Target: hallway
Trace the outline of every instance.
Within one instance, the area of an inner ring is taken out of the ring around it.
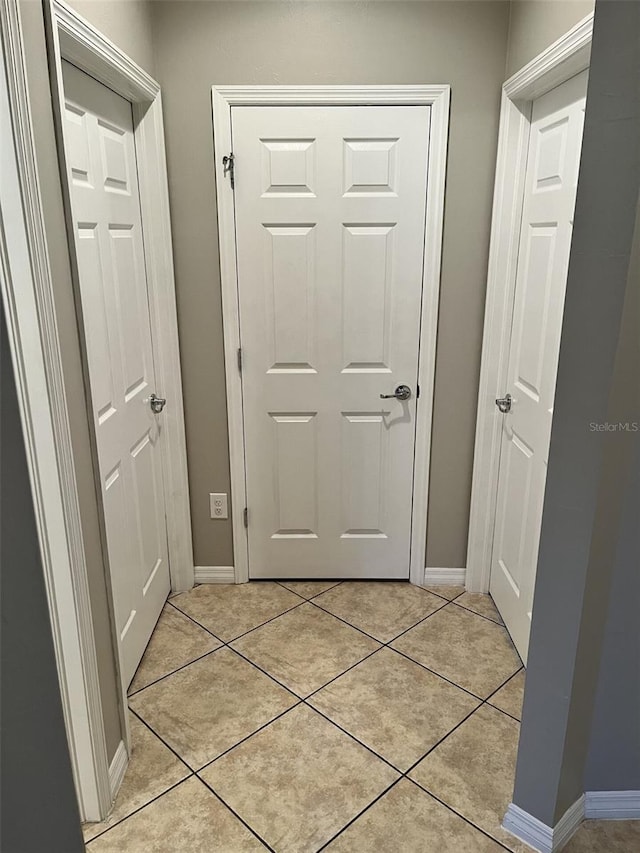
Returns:
[[[89,853],[174,853],[218,850],[222,853],[266,849],[277,851],[437,851],[441,853],[490,853],[504,849],[520,853],[529,849],[499,827],[511,795],[525,672],[489,596],[471,595],[459,587],[438,587],[431,591],[401,583],[333,582],[256,582],[244,585],[204,585],[169,599],[130,689],[133,758],[112,815],[106,822],[83,827]],[[572,853],[602,850],[604,828],[592,823],[566,849]],[[625,824],[610,823],[606,831],[625,835]],[[609,835],[606,848],[613,853],[617,841]]]

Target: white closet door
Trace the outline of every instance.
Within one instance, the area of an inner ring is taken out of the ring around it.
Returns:
[[[408,578],[409,568],[413,467],[430,109],[426,107],[233,107],[232,128],[236,173],[235,192],[248,503],[250,577],[305,577]],[[380,399],[404,383],[412,390],[409,400]]]
[[[535,101],[533,107],[527,167],[508,372],[508,392],[512,398],[511,411],[503,416],[498,496],[490,590],[523,661],[527,656],[550,438],[560,340],[583,127],[587,80],[587,72],[583,72]]]
[[[105,517],[106,534],[117,631],[123,677],[130,683],[170,589],[161,460],[158,438],[163,415],[153,413],[148,402],[155,385],[138,182],[131,103],[66,62],[63,66],[65,101],[65,143],[77,249],[82,312]]]

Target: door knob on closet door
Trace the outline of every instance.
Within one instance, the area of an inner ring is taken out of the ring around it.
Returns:
[[[395,391],[391,394],[380,394],[380,399],[389,399],[394,398],[402,401],[406,401],[410,398],[412,394],[411,390],[408,385],[401,384],[396,387]]]

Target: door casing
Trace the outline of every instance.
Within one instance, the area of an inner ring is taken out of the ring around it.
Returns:
[[[497,162],[490,242],[487,290],[475,441],[467,561],[466,588],[471,592],[488,594],[496,514],[498,474],[502,421],[494,400],[502,396],[506,387],[512,316],[514,303],[522,209],[524,201],[524,184],[532,107],[533,101],[589,67],[594,14],[590,14],[503,84],[499,130]]]
[[[430,448],[443,223],[446,162],[451,87],[447,85],[386,86],[212,86],[212,98],[216,185],[218,214],[231,488],[231,499],[234,558],[233,574],[236,584],[249,581],[248,542],[244,519],[246,488],[242,390],[242,382],[237,356],[241,343],[240,335],[233,192],[222,160],[232,149],[231,112],[233,106],[431,106],[431,130],[429,142],[424,247],[423,286],[418,377],[421,392],[417,401],[409,580],[422,585],[425,581],[426,527],[428,497]],[[230,568],[221,566],[219,576],[214,566],[196,570],[196,581],[228,581]]]
[[[89,588],[59,340],[30,113],[19,11],[15,0],[0,0],[9,99],[15,124],[14,137],[31,277],[19,291],[8,286],[4,295],[9,307],[10,333],[24,425],[66,728],[82,821],[101,821],[109,812],[128,763],[129,741],[124,689],[121,684],[118,697],[125,734],[110,762],[107,754]],[[162,438],[170,568],[173,589],[184,590],[193,586],[193,562],[184,423],[160,86],[109,40],[61,0],[48,0],[44,7],[59,156],[64,157],[60,119],[63,115],[61,63],[64,58],[132,102],[136,127],[135,134],[146,250],[146,264],[158,385],[171,401],[172,409]]]

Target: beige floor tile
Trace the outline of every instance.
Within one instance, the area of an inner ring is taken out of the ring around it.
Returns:
[[[193,769],[201,767],[293,705],[298,700],[228,648],[222,648],[132,696],[129,704]]]
[[[609,821],[589,820],[584,822],[578,831],[563,849],[563,853],[637,853],[640,849],[640,820],[632,821]]]
[[[83,826],[84,840],[89,840],[120,821],[155,798],[191,774],[189,768],[181,761],[141,722],[134,715],[130,715],[130,726],[132,742],[132,752],[126,773],[111,814],[106,820],[99,823],[88,823]]]
[[[232,646],[298,695],[304,697],[322,686],[379,647],[378,643],[310,603],[304,604],[235,641]]]
[[[333,853],[405,853],[500,853],[503,848],[406,779],[401,780],[325,849]]]
[[[329,589],[338,585],[341,581],[280,581],[281,585],[292,591],[305,599],[310,599],[324,592]]]
[[[480,704],[478,700],[388,648],[383,648],[317,693],[309,700],[311,704],[399,769],[405,771]]]
[[[205,786],[201,781],[194,777],[181,784],[89,844],[87,848],[88,853],[248,853],[267,849]]]
[[[197,621],[225,642],[229,641],[288,610],[300,604],[300,597],[275,582],[252,582],[244,584],[203,584],[172,599],[172,604]]]
[[[504,623],[490,595],[465,592],[456,599],[456,604],[492,620],[503,626]]]
[[[236,813],[279,853],[301,853],[316,851],[399,776],[394,770],[308,707],[300,705],[203,770],[202,776]]]
[[[489,701],[491,705],[504,711],[519,720],[521,719],[525,682],[525,670],[523,669],[515,675],[499,690],[493,695]]]
[[[346,582],[314,599],[314,603],[369,634],[382,642],[388,642],[402,632],[444,605],[442,599],[416,586],[402,582]]]
[[[410,772],[410,776],[430,792],[463,816],[517,853],[530,853],[530,849],[500,827],[512,796],[519,731],[518,723],[492,707],[484,705],[450,735]]]
[[[486,698],[521,667],[521,662],[504,627],[453,604],[449,604],[392,643],[393,647],[481,698]]]
[[[456,598],[465,591],[465,587],[462,585],[447,585],[443,584],[441,585],[423,585],[422,588],[434,593],[448,600],[452,600]]]
[[[219,647],[222,643],[170,605],[166,605],[157,624],[129,689],[130,695],[184,665]]]

